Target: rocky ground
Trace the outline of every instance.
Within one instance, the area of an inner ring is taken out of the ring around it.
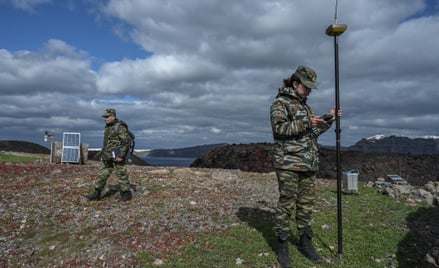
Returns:
[[[252,217],[249,213],[249,208],[255,208],[261,211],[273,212],[278,195],[275,173],[254,173],[237,170],[138,166],[134,165],[128,166],[134,199],[124,203],[117,202],[118,193],[97,202],[89,202],[82,196],[91,192],[94,179],[100,164],[92,161],[86,165],[33,163],[29,164],[0,163],[0,267],[138,267],[145,264],[156,266],[166,264],[167,256],[175,256],[181,253],[182,246],[190,244],[198,245],[197,234],[206,234],[246,223],[245,218]],[[439,233],[433,217],[427,217],[422,213],[412,221],[412,227],[423,231],[422,235],[427,239],[434,237]],[[336,180],[318,179],[317,188],[334,186]],[[146,252],[159,258],[145,261],[143,256]],[[115,189],[116,180],[113,174],[109,181],[111,190]]]
[[[422,186],[431,181],[439,181],[439,174],[436,169],[439,164],[439,155],[418,155],[406,153],[365,153],[354,151],[341,151],[341,171],[355,171],[359,172],[358,180],[363,182],[374,181],[380,177],[384,177],[388,174],[397,174],[403,177],[412,185]],[[244,171],[263,172],[273,172],[272,159],[272,144],[265,143],[253,144],[228,145],[211,150],[208,154],[202,156],[195,160],[191,166],[195,167],[214,168],[222,168],[239,169]],[[337,178],[336,151],[322,148],[320,150],[320,169],[317,175],[321,178]]]
[[[138,265],[138,254],[142,251],[175,255],[183,245],[197,242],[194,234],[220,230],[242,223],[237,214],[241,207],[258,207],[271,210],[277,197],[277,186],[274,174],[247,173],[235,170],[184,168],[158,168],[143,166],[129,166],[130,180],[133,185],[134,200],[124,203],[117,202],[118,193],[98,202],[89,202],[82,196],[92,190],[93,180],[98,169],[97,163],[85,165],[53,164],[0,164],[0,259],[0,267],[63,267],[74,265],[93,267],[130,267]],[[111,177],[109,184],[115,184],[115,178]]]
[[[238,169],[153,167],[132,165],[128,166],[134,197],[132,201],[124,203],[117,202],[118,193],[98,202],[87,202],[83,195],[92,191],[93,181],[99,167],[98,162],[91,161],[85,165],[53,164],[38,163],[32,164],[0,163],[0,267],[67,267],[71,266],[94,267],[132,267],[139,264],[139,255],[143,252],[151,252],[164,256],[178,254],[183,245],[198,243],[194,234],[221,230],[244,223],[238,214],[243,208],[255,208],[272,211],[277,199],[277,182],[273,172],[261,173],[244,172]],[[427,161],[415,162],[391,159],[365,160],[359,157],[345,158],[345,163],[358,164],[365,171],[387,166],[392,163],[403,170],[425,168],[424,174],[431,174],[436,166]],[[415,229],[424,230],[426,238],[436,237],[439,232],[432,217],[423,218],[421,216],[412,221]],[[255,164],[267,161],[267,154],[262,150],[256,150],[257,154],[249,158]],[[318,187],[333,186],[336,181],[332,179],[318,179]],[[166,262],[165,258],[150,261],[159,264]],[[111,177],[109,184],[116,185],[115,178]],[[243,148],[241,158],[247,153]],[[371,163],[379,164],[376,168]]]

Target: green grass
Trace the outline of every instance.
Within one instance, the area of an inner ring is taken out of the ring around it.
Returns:
[[[4,162],[15,163],[23,163],[36,162],[38,161],[43,162],[47,162],[50,156],[46,155],[21,153],[1,152],[0,153],[0,163],[6,163]]]
[[[338,250],[338,242],[336,198],[335,189],[322,189],[318,198],[318,209],[315,213],[314,232],[315,232],[314,243],[320,255],[325,258],[325,262],[316,267],[408,267],[429,267],[422,261],[429,247],[426,245],[425,237],[417,235],[415,230],[410,230],[410,219],[414,218],[419,219],[417,214],[421,213],[425,219],[430,219],[432,214],[429,208],[423,203],[413,205],[407,204],[377,193],[376,188],[362,188],[359,195],[342,195],[342,201],[343,207],[342,212],[342,255]],[[221,231],[205,234],[196,234],[197,242],[193,244],[188,244],[183,247],[181,254],[170,256],[152,255],[146,252],[139,252],[138,257],[142,256],[144,267],[153,267],[152,260],[163,259],[165,264],[161,267],[276,267],[277,259],[274,251],[275,245],[275,240],[272,228],[272,212],[255,208],[240,208],[238,215],[244,224]],[[300,254],[295,246],[298,238],[294,231],[290,245],[293,267],[312,267],[316,266]],[[330,228],[321,228],[328,225]]]

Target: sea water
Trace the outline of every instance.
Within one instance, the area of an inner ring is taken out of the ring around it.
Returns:
[[[146,157],[141,157],[141,159],[154,166],[164,166],[185,167],[189,167],[193,161],[197,158],[187,158],[167,157],[152,157],[144,156]]]

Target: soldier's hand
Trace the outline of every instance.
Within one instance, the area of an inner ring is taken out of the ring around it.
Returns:
[[[333,121],[335,120],[336,108],[337,107],[333,106],[330,111],[330,114],[334,115],[333,116],[332,122]],[[342,117],[343,113],[343,110],[340,106],[339,109],[337,113],[338,118],[339,117]]]
[[[312,122],[311,123],[312,127],[316,127],[324,123],[325,123],[325,121],[319,117],[317,116],[316,116],[312,118]]]

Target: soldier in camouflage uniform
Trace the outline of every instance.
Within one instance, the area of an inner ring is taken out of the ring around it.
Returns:
[[[103,146],[101,152],[101,158],[102,164],[99,170],[97,179],[95,181],[95,190],[92,194],[85,196],[89,200],[99,200],[104,197],[109,190],[106,184],[107,180],[114,170],[116,174],[121,191],[121,196],[120,201],[127,201],[132,199],[127,170],[125,166],[125,161],[124,157],[128,149],[128,129],[126,125],[117,119],[115,109],[106,109],[103,115],[106,124],[104,132],[104,137]],[[120,152],[118,156],[114,155],[112,151],[115,147],[119,147]],[[120,122],[121,122],[116,130],[115,125]]]
[[[276,211],[274,228],[278,241],[277,252],[279,261],[282,267],[291,267],[291,261],[288,248],[288,240],[291,234],[290,226],[292,214],[295,210],[295,217],[299,238],[298,248],[307,258],[316,263],[322,262],[322,258],[316,253],[312,243],[313,232],[311,226],[313,209],[315,201],[315,174],[319,167],[319,159],[318,136],[330,128],[335,116],[335,107],[330,110],[332,117],[326,121],[315,114],[307,104],[307,99],[312,89],[317,88],[316,80],[317,76],[314,70],[305,66],[299,66],[289,79],[284,79],[284,86],[279,89],[278,94],[271,107],[270,111],[272,128],[274,140],[273,152],[274,160],[274,166],[278,180],[279,192],[279,199]],[[341,110],[337,115],[341,116]]]

